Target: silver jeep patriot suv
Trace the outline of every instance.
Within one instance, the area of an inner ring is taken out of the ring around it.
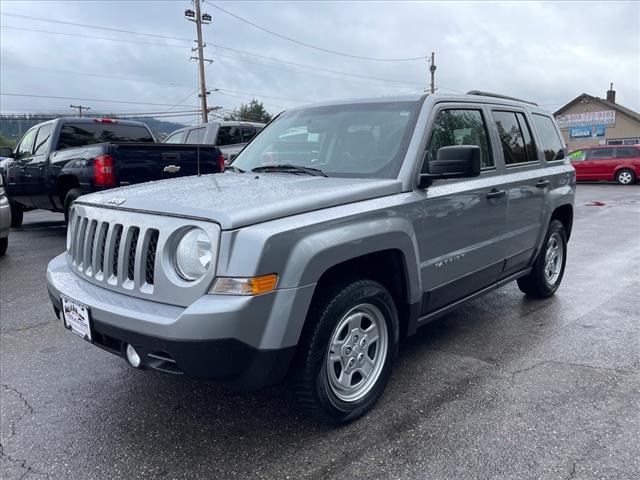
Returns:
[[[545,298],[555,293],[563,277],[573,216],[575,173],[568,160],[560,132],[551,114],[529,102],[474,90],[466,95],[433,95],[347,101],[295,108],[281,114],[246,146],[224,173],[160,181],[86,195],[75,201],[69,221],[67,251],[50,262],[47,273],[48,289],[56,313],[66,327],[97,346],[125,358],[132,366],[192,377],[220,379],[242,389],[255,389],[287,378],[304,410],[332,422],[350,422],[370,409],[383,392],[402,336],[412,335],[418,327],[463,304],[514,280],[526,295]]]

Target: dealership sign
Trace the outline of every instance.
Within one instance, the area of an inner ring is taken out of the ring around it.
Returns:
[[[594,125],[590,126],[573,127],[569,129],[570,138],[575,139],[589,138],[604,137],[606,125]]]
[[[615,111],[611,110],[607,111],[587,112],[576,114],[569,114],[556,117],[556,119],[561,129],[576,127],[584,127],[596,125],[602,125],[611,126],[615,124]]]

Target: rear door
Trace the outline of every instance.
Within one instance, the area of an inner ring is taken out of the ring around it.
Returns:
[[[35,207],[49,209],[53,207],[49,196],[48,179],[49,170],[48,168],[48,154],[50,150],[51,139],[54,125],[53,123],[47,123],[39,127],[35,139],[33,155],[25,168],[30,182],[31,198],[30,203]]]
[[[533,256],[540,230],[543,226],[545,199],[550,183],[542,164],[542,157],[535,142],[531,125],[531,120],[524,109],[496,107],[492,109],[492,116],[501,146],[501,155],[505,165],[508,184],[508,206],[506,226],[507,233],[505,270],[501,276],[507,276],[525,267]]]
[[[605,148],[596,148],[591,150],[590,155],[588,159],[591,178],[595,180],[612,180],[614,177],[615,166],[617,161],[615,157],[615,147],[607,147]]]
[[[416,191],[422,198],[416,214],[415,227],[420,253],[420,272],[426,299],[421,314],[428,314],[496,282],[502,270],[505,256],[504,242],[507,207],[507,185],[504,178],[501,157],[497,156],[492,144],[488,118],[490,112],[485,106],[474,104],[445,103],[438,106],[428,140],[422,171],[428,173],[428,162],[435,160],[438,150],[442,147],[453,145],[478,145],[481,150],[482,171],[478,178],[435,181],[426,189]]]

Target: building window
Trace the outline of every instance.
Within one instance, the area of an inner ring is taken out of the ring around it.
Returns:
[[[640,138],[627,138],[625,139],[608,139],[607,141],[607,145],[633,145],[640,144]]]

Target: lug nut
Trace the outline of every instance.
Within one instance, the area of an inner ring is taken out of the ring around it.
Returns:
[[[361,363],[362,363],[364,359],[364,356],[361,352],[358,357],[358,362]]]
[[[363,348],[366,346],[366,340],[364,339],[362,339],[360,343],[360,347]]]
[[[358,335],[354,335],[353,338],[354,345],[355,344],[357,344],[359,336],[358,338]]]
[[[351,347],[347,347],[345,350],[346,355],[350,355],[352,351]]]
[[[348,363],[348,367],[353,367],[355,363],[355,359],[353,358],[351,358]]]

